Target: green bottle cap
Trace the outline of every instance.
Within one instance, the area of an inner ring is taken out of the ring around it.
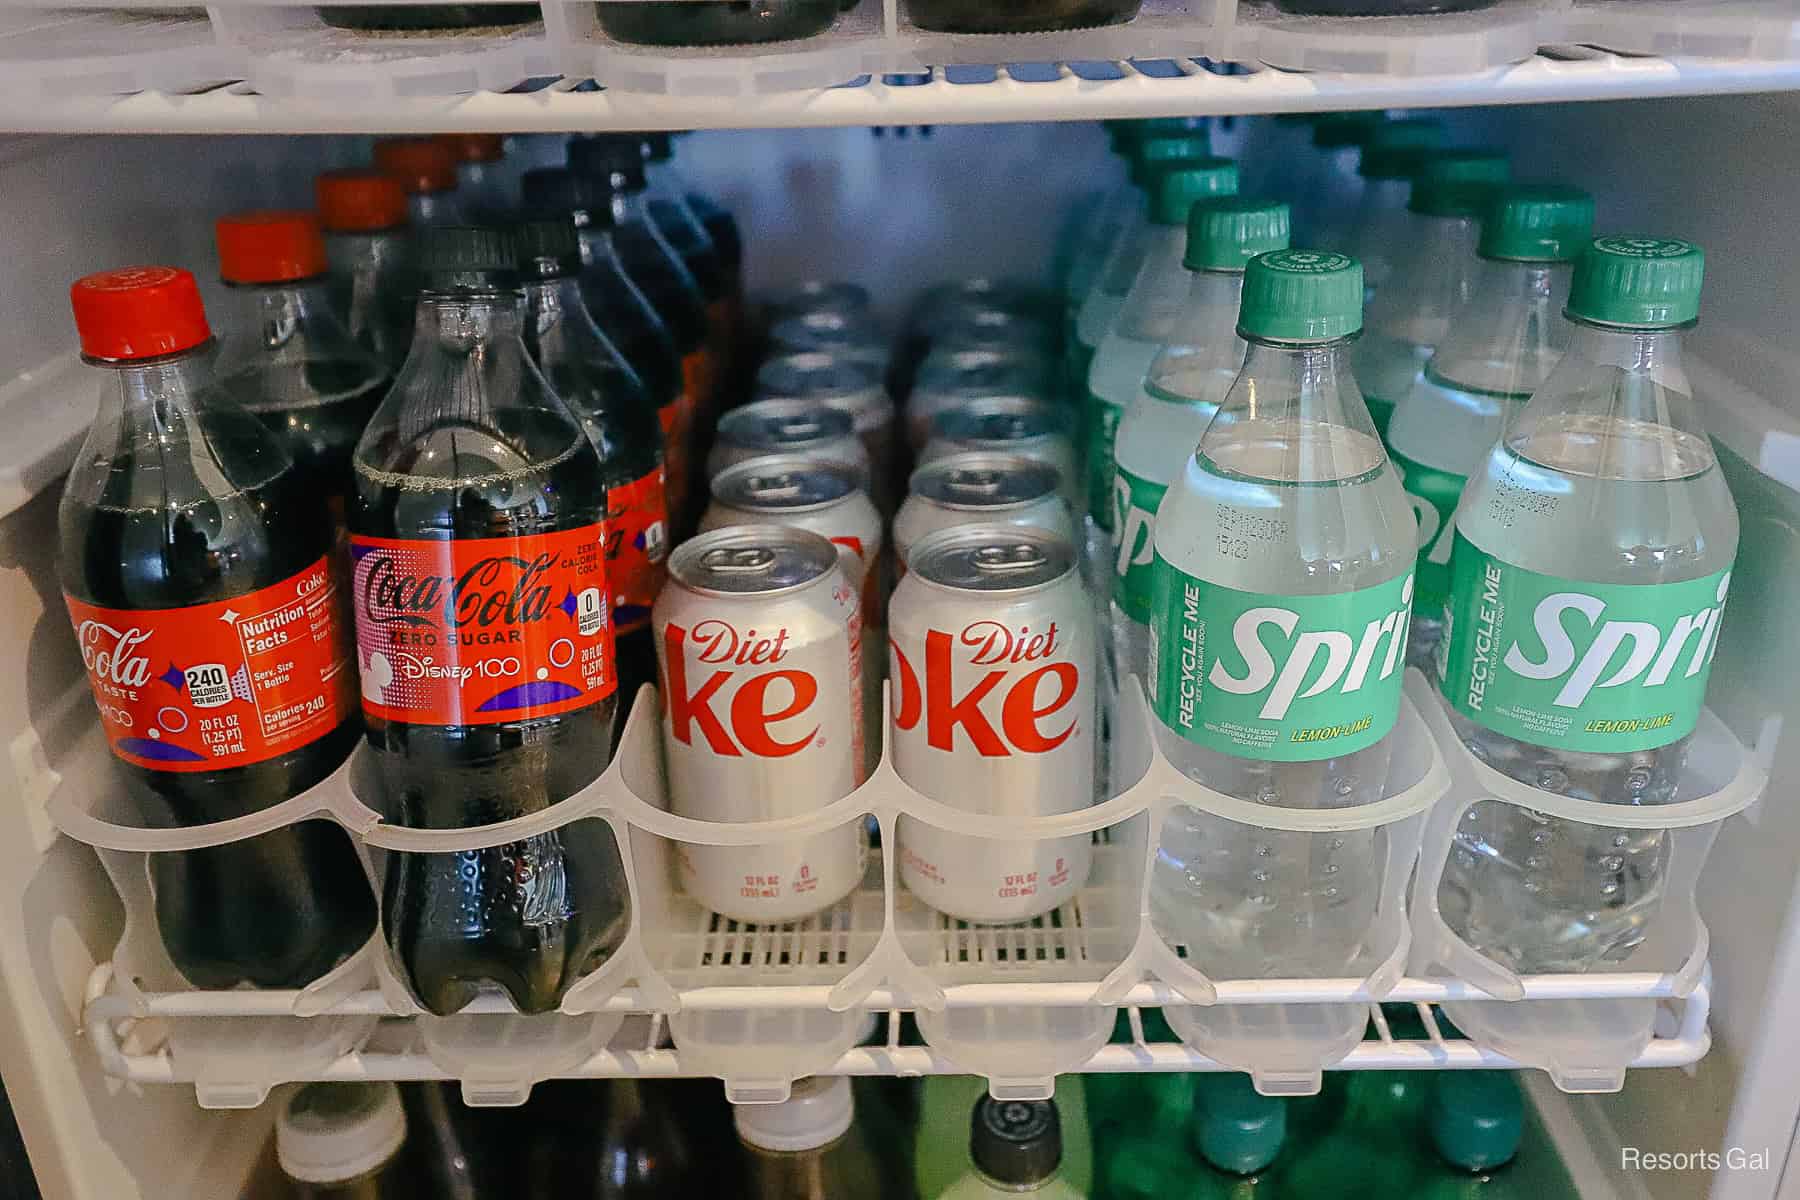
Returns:
[[[1413,181],[1408,204],[1409,211],[1432,216],[1461,217],[1479,215],[1488,207],[1494,186],[1507,183],[1510,177],[1510,165],[1504,152],[1484,149],[1453,149],[1435,152],[1421,162]]]
[[[1203,135],[1197,136],[1170,136],[1154,137],[1136,142],[1131,152],[1130,178],[1132,182],[1141,188],[1147,187],[1162,164],[1185,160],[1203,160],[1211,157],[1210,140]]]
[[[1354,111],[1321,114],[1313,126],[1312,143],[1318,149],[1337,149],[1345,147],[1365,145],[1386,119],[1381,111]]]
[[[1290,209],[1286,203],[1236,196],[1226,196],[1201,200],[1193,205],[1188,218],[1187,244],[1183,264],[1190,271],[1208,270],[1239,271],[1256,255],[1287,248],[1290,241]]]
[[[1698,246],[1687,241],[1609,236],[1594,239],[1577,259],[1566,313],[1571,317],[1601,324],[1646,328],[1676,327],[1696,320],[1704,270],[1704,251]]]
[[[1323,341],[1346,337],[1362,328],[1363,272],[1359,261],[1340,253],[1289,248],[1260,255],[1247,263],[1241,299],[1238,332],[1243,336],[1276,340]]]
[[[1286,1132],[1286,1110],[1283,1100],[1257,1094],[1248,1076],[1236,1073],[1203,1075],[1198,1078],[1196,1118],[1193,1128],[1195,1145],[1204,1158],[1218,1169],[1240,1175],[1249,1175],[1267,1168],[1279,1155]]]
[[[1449,1072],[1438,1073],[1428,1127],[1439,1154],[1449,1163],[1469,1171],[1486,1170],[1506,1163],[1516,1154],[1523,1131],[1523,1106],[1518,1083],[1512,1073],[1492,1071]]]
[[[1228,158],[1206,158],[1181,160],[1167,165],[1156,173],[1155,200],[1151,218],[1160,225],[1185,225],[1196,202],[1211,197],[1235,194],[1238,186],[1238,169],[1236,163]]]
[[[1478,252],[1482,258],[1526,262],[1572,262],[1591,238],[1595,215],[1594,197],[1580,188],[1554,184],[1513,186],[1496,189],[1483,220]]]
[[[1441,122],[1427,118],[1409,119],[1383,122],[1370,135],[1359,160],[1359,173],[1366,179],[1410,179],[1427,152],[1442,147],[1448,135]]]

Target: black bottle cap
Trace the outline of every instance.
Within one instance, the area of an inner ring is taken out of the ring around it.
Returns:
[[[637,135],[587,135],[572,138],[568,146],[567,159],[570,171],[579,176],[596,176],[613,181],[614,186],[627,191],[640,191],[646,186],[643,143]]]
[[[974,1165],[985,1176],[1007,1186],[1022,1186],[1046,1180],[1058,1170],[1063,1155],[1059,1115],[1053,1101],[997,1101],[984,1094],[975,1106],[972,1118],[971,1155]]]
[[[518,269],[526,280],[550,280],[574,276],[579,273],[581,265],[579,236],[571,216],[565,211],[553,210],[549,212],[528,213],[513,224],[511,230]]]
[[[560,210],[570,214],[578,228],[606,229],[612,226],[611,198],[613,193],[609,181],[605,176],[577,175],[565,167],[541,167],[526,171],[521,178],[522,196],[526,209],[537,211]]]
[[[486,292],[512,290],[520,285],[511,238],[504,229],[486,226],[428,226],[418,231],[418,265],[423,290],[435,292],[454,291],[475,291]]]

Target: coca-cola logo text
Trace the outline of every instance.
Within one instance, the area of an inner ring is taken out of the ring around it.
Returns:
[[[473,563],[459,576],[403,573],[390,554],[372,553],[363,585],[363,608],[370,618],[384,623],[417,626],[451,625],[458,627],[526,624],[542,620],[552,608],[552,596],[547,577],[558,556],[548,551],[530,559],[503,555],[490,556]]]
[[[917,670],[897,642],[890,641],[899,696],[893,723],[901,730],[912,730],[924,719],[928,745],[948,753],[955,748],[955,732],[959,727],[983,757],[1007,757],[1014,753],[1039,754],[1055,750],[1071,738],[1079,726],[1079,712],[1071,712],[1058,729],[1054,718],[1072,705],[1080,691],[1080,668],[1070,661],[1050,662],[1021,673],[1008,671],[1006,667],[1042,661],[1057,648],[1057,628],[1054,621],[1040,634],[1021,626],[1017,631],[991,620],[972,622],[954,638],[947,631],[929,630],[925,636],[923,687]],[[974,650],[962,660],[972,666],[994,666],[957,697],[952,676],[956,644]],[[1000,694],[998,730],[983,704],[1011,675],[1016,675]],[[1049,698],[1039,699],[1048,684]]]
[[[708,619],[689,628],[670,622],[663,632],[665,675],[663,687],[672,737],[692,747],[696,728],[711,752],[728,757],[754,756],[774,759],[796,754],[812,743],[820,731],[816,723],[801,736],[781,740],[772,727],[808,713],[820,691],[817,679],[809,671],[787,668],[758,671],[733,670],[728,668],[773,665],[787,654],[789,631],[784,627],[772,634],[738,630],[726,621]],[[689,690],[689,641],[697,664],[726,664]],[[714,705],[727,690],[731,684],[723,718]]]
[[[80,622],[77,633],[84,666],[96,679],[116,686],[134,688],[144,686],[150,680],[151,666],[148,654],[137,653],[151,637],[150,631],[134,627],[122,631],[97,620],[90,619]]]

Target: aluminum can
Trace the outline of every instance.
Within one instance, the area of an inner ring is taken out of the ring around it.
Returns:
[[[782,397],[756,401],[724,413],[718,421],[715,441],[706,462],[709,481],[733,463],[771,454],[794,454],[847,463],[868,475],[872,462],[861,440],[856,435],[852,416],[816,400]]]
[[[836,546],[815,533],[783,526],[732,527],[699,535],[676,547],[669,560],[670,577],[652,612],[663,701],[662,728],[671,811],[681,816],[727,824],[781,819],[812,813],[846,796],[863,779],[862,627],[856,588],[844,572]],[[812,836],[752,846],[712,846],[681,842],[675,848],[680,884],[701,905],[739,921],[774,923],[795,920],[833,905],[858,885],[866,862],[865,821],[857,819]]]
[[[872,466],[870,485],[871,497],[883,513],[891,515],[897,505],[899,454],[896,408],[887,390],[879,365],[834,352],[808,351],[781,355],[765,362],[757,374],[758,398],[792,397],[817,401],[850,414],[855,431],[868,452]]]
[[[992,396],[1015,395],[1048,401],[1053,398],[1053,374],[1029,356],[993,349],[964,349],[932,353],[920,366],[904,411],[904,425],[909,444],[917,452],[929,439],[933,421],[941,412]]]
[[[872,305],[868,291],[860,285],[846,281],[836,280],[809,279],[800,282],[781,294],[770,306],[771,324],[786,318],[810,312],[824,311],[844,316],[871,319]]]
[[[826,309],[810,311],[783,318],[770,329],[770,354],[775,357],[804,352],[824,352],[883,368],[889,357],[888,345],[880,330],[866,314],[840,312]]]
[[[1048,529],[1075,544],[1076,534],[1071,510],[1062,494],[1062,480],[1052,465],[1019,455],[973,451],[943,456],[916,469],[910,479],[908,495],[893,521],[891,544],[897,572],[904,572],[909,549],[922,538],[941,529],[970,524],[1008,524]]]
[[[921,465],[953,453],[976,451],[1016,454],[1048,464],[1058,471],[1065,496],[1073,507],[1084,499],[1072,438],[1073,423],[1067,409],[1019,395],[985,398],[939,414],[933,424],[932,436],[918,456]]]
[[[972,812],[1015,818],[1045,817],[1084,809],[1093,801],[1096,742],[1096,625],[1093,606],[1077,575],[1074,549],[1067,539],[1051,531],[1007,525],[969,525],[939,531],[917,542],[890,609],[889,672],[893,682],[890,739],[895,769],[909,785],[933,800]],[[900,879],[922,901],[949,916],[976,923],[1010,923],[1039,916],[1066,902],[1086,880],[1093,845],[1089,834],[1032,841],[973,838],[902,816],[897,833]]]

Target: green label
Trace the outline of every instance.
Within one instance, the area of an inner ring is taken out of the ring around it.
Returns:
[[[1521,742],[1577,752],[1625,753],[1658,748],[1683,738],[1694,729],[1702,705],[1730,577],[1730,568],[1693,580],[1649,585],[1599,585],[1537,573],[1502,562],[1458,533],[1451,563],[1452,591],[1438,653],[1442,690],[1451,705],[1472,721]]]
[[[1395,402],[1364,392],[1364,399],[1371,418],[1376,430],[1385,444],[1387,438],[1389,425],[1396,406]]]
[[[1402,474],[1402,481],[1417,523],[1419,546],[1415,580],[1414,609],[1427,617],[1437,616],[1444,608],[1450,594],[1450,563],[1454,541],[1454,516],[1467,476],[1431,468],[1390,450],[1390,459]]]
[[[1089,391],[1084,414],[1084,442],[1087,459],[1087,485],[1089,513],[1101,528],[1110,530],[1112,526],[1112,480],[1114,472],[1113,451],[1122,410],[1107,403]]]
[[[1153,609],[1155,572],[1154,567],[1154,519],[1168,486],[1145,479],[1117,466],[1113,483],[1113,510],[1112,541],[1115,575],[1112,592],[1115,602],[1133,621],[1148,625]]]
[[[1286,762],[1311,761],[1353,753],[1379,742],[1395,725],[1400,701],[1413,581],[1411,573],[1356,592],[1314,596],[1283,596],[1234,590],[1189,576],[1158,554],[1151,644],[1152,708],[1164,724],[1188,740],[1231,756]]]

